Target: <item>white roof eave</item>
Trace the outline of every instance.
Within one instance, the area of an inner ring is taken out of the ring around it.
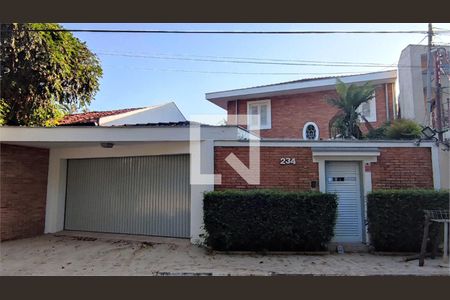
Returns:
[[[257,87],[207,93],[206,95],[206,99],[219,106],[226,109],[226,104],[228,101],[249,99],[266,97],[270,97],[278,95],[285,95],[319,91],[332,89],[335,85],[337,76],[333,78],[329,78],[295,82],[291,82]],[[396,70],[391,70],[389,71],[377,72],[359,75],[343,76],[339,78],[345,83],[362,84],[360,83],[370,82],[374,84],[387,83],[395,82],[397,75]]]

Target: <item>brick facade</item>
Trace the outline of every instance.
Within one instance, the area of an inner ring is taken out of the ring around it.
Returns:
[[[304,125],[308,122],[314,122],[319,126],[320,138],[327,139],[330,137],[329,128],[329,122],[338,110],[329,104],[326,99],[337,96],[334,90],[328,91],[323,91],[282,96],[271,97],[271,120],[272,124],[271,129],[259,131],[262,138],[290,138],[303,139],[302,133]],[[385,84],[376,86],[375,92],[376,102],[376,113],[377,117],[376,122],[371,123],[376,129],[387,121],[385,89]],[[229,101],[227,109],[228,115],[236,114],[236,106],[238,115],[247,114],[247,102],[257,100],[268,99],[266,98],[248,100],[238,100],[236,105],[236,101]],[[393,101],[392,92],[393,84],[387,84],[389,100],[389,116],[392,120],[393,112]],[[366,127],[362,124],[361,131],[366,132]],[[232,118],[228,118],[229,123],[233,122]]]
[[[419,148],[385,148],[381,149],[377,162],[371,164],[372,176],[372,186],[373,190],[382,189],[424,188],[433,189],[433,174],[431,152],[431,148]]]
[[[29,237],[43,234],[44,230],[46,202],[47,181],[49,152],[47,149],[43,149],[11,145],[1,144],[1,155],[0,186],[1,197],[0,202],[0,240],[6,240]]]
[[[286,147],[282,148],[266,147],[261,147],[261,170],[260,185],[249,185],[240,176],[224,159],[231,153],[234,153],[242,162],[248,166],[249,160],[248,147],[215,147],[215,154],[214,161],[216,174],[222,174],[222,184],[215,187],[217,190],[234,188],[238,189],[259,188],[279,188],[287,190],[298,190],[307,191],[312,190],[311,185],[311,181],[315,181],[317,191],[318,189],[318,167],[317,163],[312,162],[312,152],[310,148],[300,148]],[[280,157],[296,157],[296,165],[280,165]]]
[[[214,186],[216,190],[229,189],[272,188],[306,191],[319,189],[318,181],[319,179],[318,164],[313,162],[311,148],[303,147],[261,147],[261,185],[249,185],[240,176],[224,159],[232,152],[248,167],[248,147],[215,147],[214,169],[216,174],[222,174],[222,184]],[[422,148],[413,147],[409,148],[381,148],[377,162],[371,164],[372,180],[372,190],[383,189],[424,188],[433,189],[433,178],[431,154],[430,148]],[[295,165],[280,165],[280,157],[293,157],[297,160]],[[316,188],[311,188],[311,181],[317,182]]]

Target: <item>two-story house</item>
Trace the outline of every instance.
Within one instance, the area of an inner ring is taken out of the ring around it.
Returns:
[[[436,189],[447,186],[442,173],[438,147],[431,142],[330,140],[330,122],[338,111],[326,101],[335,95],[336,77],[325,77],[206,94],[207,99],[228,111],[229,125],[234,125],[237,116],[245,116],[244,125],[250,129],[259,124],[261,139],[256,141],[260,147],[254,147],[247,130],[237,126],[200,126],[186,120],[175,104],[115,111],[91,112],[68,116],[55,128],[1,126],[1,157],[2,202],[9,204],[1,209],[0,239],[10,239],[69,230],[102,232],[188,238],[194,243],[199,243],[204,235],[203,216],[203,195],[207,190],[273,188],[286,190],[331,192],[338,194],[338,215],[334,232],[333,243],[370,243],[367,227],[367,194],[374,190],[419,188]],[[376,87],[373,99],[360,109],[374,128],[397,117],[399,112],[395,94],[396,70],[340,77],[345,83],[360,84],[370,82]],[[251,156],[255,148],[259,150],[257,163],[252,164]],[[193,132],[200,133],[196,139],[191,138]]]
[[[415,145],[412,141],[359,141],[332,139],[331,124],[339,110],[327,102],[329,98],[337,97],[336,88],[336,77],[305,79],[269,85],[217,92],[207,93],[205,98],[227,111],[229,125],[240,125],[250,130],[255,129],[261,137],[260,146],[260,181],[255,184],[244,180],[239,172],[228,163],[230,156],[234,156],[250,166],[250,144],[245,141],[234,142],[220,141],[215,143],[214,158],[214,166],[215,174],[222,174],[221,182],[214,187],[217,189],[246,189],[259,188],[295,190],[319,190],[323,192],[337,193],[339,199],[338,214],[333,241],[340,243],[354,243],[369,242],[366,224],[367,205],[366,196],[371,190],[388,189],[421,188],[440,188],[441,183],[436,146],[428,144]],[[375,129],[386,122],[397,118],[399,113],[396,93],[397,71],[384,71],[339,77],[344,83],[360,85],[369,82],[376,88],[372,100],[359,107],[360,111]],[[368,131],[363,122],[360,127],[362,131]]]
[[[236,116],[247,115],[245,127],[257,129],[255,125],[259,124],[261,138],[284,139],[301,139],[324,140],[331,138],[330,122],[339,110],[328,103],[327,99],[337,96],[335,89],[337,77],[324,77],[320,78],[305,79],[268,85],[209,93],[205,94],[208,100],[226,110],[228,115],[228,124],[236,124]],[[387,71],[339,77],[346,84],[362,84],[369,82],[376,87],[373,99],[359,107],[361,111],[374,128],[378,127],[386,122],[397,117],[397,103],[395,95],[395,84],[397,76],[397,71]],[[367,131],[366,126],[361,126],[361,131]]]

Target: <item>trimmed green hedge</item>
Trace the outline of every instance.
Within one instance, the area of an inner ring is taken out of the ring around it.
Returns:
[[[422,240],[424,221],[424,209],[449,209],[449,191],[420,190],[381,190],[372,192],[368,196],[367,210],[368,218],[368,229],[372,244],[377,251],[419,252]],[[436,234],[436,227],[431,234]]]
[[[206,245],[215,250],[228,251],[310,251],[323,250],[332,237],[335,224],[337,205],[336,195],[316,192],[288,192],[268,190],[253,190],[249,191],[230,190],[226,191],[217,191],[206,193],[204,197],[204,224],[206,232]]]

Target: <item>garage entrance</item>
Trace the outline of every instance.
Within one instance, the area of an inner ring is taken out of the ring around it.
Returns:
[[[326,164],[326,180],[327,192],[338,194],[338,214],[335,229],[334,242],[362,242],[362,201],[361,194],[360,171],[360,163],[351,161],[328,161]]]
[[[65,230],[89,231],[188,238],[190,237],[190,174],[189,155],[160,155],[156,156],[123,157],[115,158],[68,159],[65,216]]]

